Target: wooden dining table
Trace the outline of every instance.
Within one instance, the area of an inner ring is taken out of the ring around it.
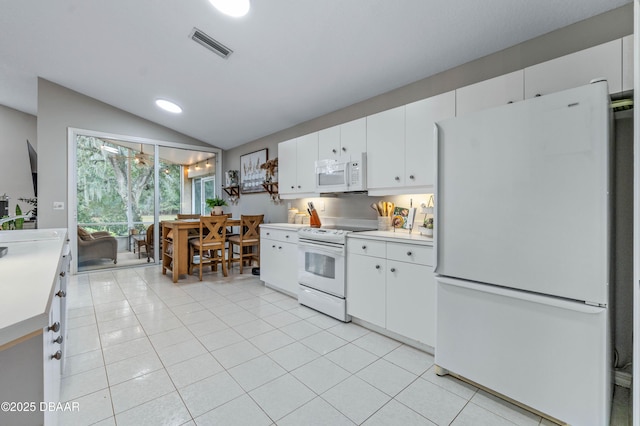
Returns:
[[[190,235],[190,230],[199,229],[200,223],[199,219],[180,219],[160,222],[161,226],[162,251],[161,255],[162,261],[162,274],[166,275],[169,270],[172,274],[173,283],[177,283],[180,276],[188,273],[189,261],[189,251],[188,242]],[[231,227],[240,226],[241,222],[240,219],[228,218],[226,222],[226,227]]]

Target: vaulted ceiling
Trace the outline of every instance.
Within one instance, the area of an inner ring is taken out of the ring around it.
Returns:
[[[0,2],[0,104],[36,115],[38,76],[218,147],[228,149],[347,106],[631,2],[627,0],[547,0],[525,1],[503,0],[252,0],[250,13],[241,19],[224,16],[205,0],[24,0]],[[219,57],[189,38],[194,26],[234,51],[226,60]],[[170,99],[182,106],[185,112],[177,116],[160,110],[153,103],[158,96]]]

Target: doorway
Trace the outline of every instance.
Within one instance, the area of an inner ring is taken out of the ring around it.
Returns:
[[[69,131],[69,178],[68,201],[70,206],[68,224],[73,256],[72,273],[155,264],[159,263],[159,240],[161,221],[175,219],[178,213],[191,213],[194,182],[188,175],[189,166],[203,160],[214,165],[219,157],[220,150],[213,148],[199,150],[180,144],[74,129]],[[212,167],[201,192],[206,197],[215,187],[217,169]]]

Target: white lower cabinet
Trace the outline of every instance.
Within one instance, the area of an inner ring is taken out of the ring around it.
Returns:
[[[387,320],[386,329],[429,345],[435,348],[435,321],[436,317],[435,290],[435,281],[432,267],[423,265],[392,261],[387,262]]]
[[[361,319],[372,324],[382,327],[386,327],[386,259],[376,257],[359,255],[359,254],[348,253],[347,258],[347,314]]]
[[[298,280],[297,277],[298,272],[297,263],[298,254],[297,253],[297,230],[287,230],[261,227],[260,268],[260,279],[268,286],[283,292],[292,296],[297,297]]]
[[[60,402],[60,389],[65,347],[63,343],[66,338],[66,292],[70,258],[67,245],[66,254],[61,257],[51,290],[48,306],[47,326],[0,346],[0,400],[9,404],[6,410],[0,411],[0,425],[35,425],[54,426],[58,424],[58,412],[56,408]]]
[[[435,348],[435,282],[433,272],[433,247],[414,244],[372,240],[357,238],[349,238],[347,246],[347,313],[352,316],[400,335]]]

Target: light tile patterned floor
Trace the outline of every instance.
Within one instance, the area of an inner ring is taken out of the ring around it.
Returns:
[[[552,425],[548,421],[451,377],[440,377],[433,373],[433,356],[351,323],[345,324],[299,305],[296,300],[267,288],[254,276],[233,271],[227,279],[210,273],[202,283],[190,276],[174,285],[156,266],[142,268],[95,272],[72,277],[69,289],[68,333],[66,367],[62,383],[62,400],[80,402],[80,412],[64,413],[59,424],[69,425],[296,425]],[[613,405],[622,418],[626,418],[624,407]]]

